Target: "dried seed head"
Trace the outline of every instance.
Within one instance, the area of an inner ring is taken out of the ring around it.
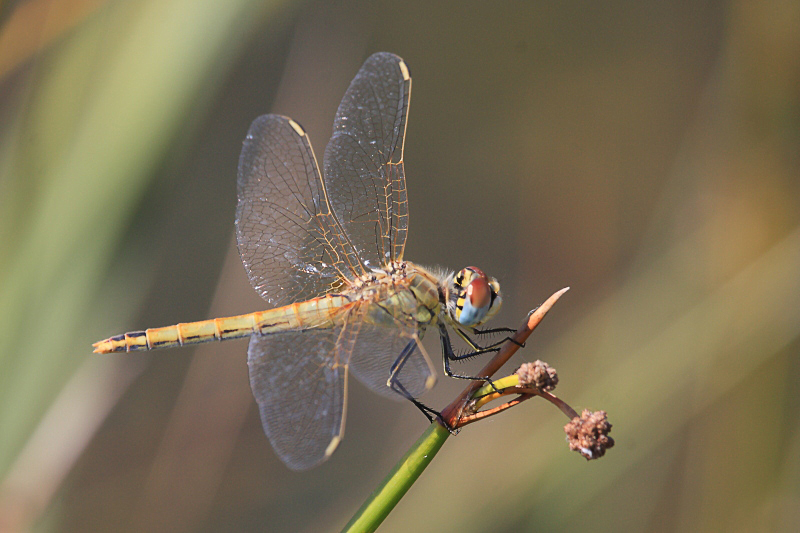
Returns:
[[[556,370],[543,361],[538,360],[532,363],[524,363],[515,372],[519,378],[519,386],[524,387],[532,387],[542,391],[550,391],[554,389],[558,383],[558,378]]]
[[[608,434],[612,426],[607,420],[607,413],[603,411],[592,412],[584,409],[580,417],[573,418],[564,428],[567,435],[567,441],[571,450],[577,451],[588,460],[600,458],[605,454],[606,449],[613,447],[614,441]]]

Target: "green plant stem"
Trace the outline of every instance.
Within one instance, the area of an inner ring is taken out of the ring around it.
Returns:
[[[478,389],[472,396],[474,398],[478,398],[490,394],[498,389],[502,389],[519,386],[519,376],[515,374],[503,378],[495,380],[492,382],[494,386],[487,384]]]
[[[341,533],[374,532],[428,465],[450,435],[449,431],[437,422],[433,422],[397,464],[343,529]]]

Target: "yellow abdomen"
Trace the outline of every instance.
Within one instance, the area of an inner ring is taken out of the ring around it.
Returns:
[[[346,297],[339,295],[328,295],[274,309],[231,317],[213,319],[125,333],[111,337],[93,344],[95,353],[125,352],[173,347],[237,338],[248,337],[254,334],[267,334],[285,331],[332,327],[341,321],[350,302]]]

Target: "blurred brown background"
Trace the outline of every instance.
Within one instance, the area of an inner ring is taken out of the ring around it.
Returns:
[[[145,355],[91,356],[90,343],[115,333],[256,310],[265,307],[250,287],[232,241],[236,166],[249,121],[266,112],[285,113],[304,125],[321,157],[341,95],[365,58],[374,51],[389,50],[406,59],[414,80],[405,159],[412,219],[406,257],[425,265],[478,266],[500,279],[506,305],[495,323],[516,326],[530,309],[563,286],[572,286],[514,362],[542,358],[560,370],[559,394],[576,408],[607,409],[617,444],[601,461],[587,463],[567,449],[561,427],[568,421],[550,406],[535,400],[452,438],[380,531],[711,531],[796,531],[800,522],[800,434],[798,427],[800,356],[800,4],[792,1],[596,2],[261,2],[249,0],[31,0],[0,3],[0,422],[0,531],[338,531],[427,424],[415,409],[352,386],[346,439],[330,461],[309,473],[292,473],[275,457],[262,431],[248,383],[245,340]],[[442,379],[427,401],[441,408],[463,385]]]

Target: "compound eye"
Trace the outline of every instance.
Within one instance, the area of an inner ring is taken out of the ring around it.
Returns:
[[[486,279],[481,277],[475,277],[469,284],[467,287],[466,294],[472,306],[476,308],[482,308],[487,307],[490,305],[492,297],[492,291]]]
[[[486,275],[475,267],[470,267],[461,271],[455,280],[456,284],[463,287],[457,302],[455,318],[457,322],[465,326],[472,327],[476,326],[483,322],[492,305],[494,296],[492,288]]]
[[[492,294],[491,300],[490,307],[483,321],[486,322],[495,316],[499,311],[502,305],[502,299],[499,284],[495,278],[490,278],[489,284]]]

